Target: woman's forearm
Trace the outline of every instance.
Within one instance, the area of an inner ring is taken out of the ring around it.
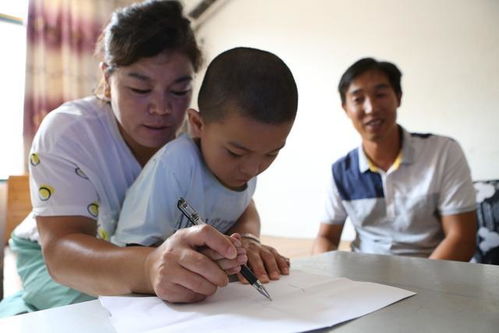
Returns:
[[[146,247],[132,247],[122,248],[95,237],[95,222],[85,217],[37,217],[42,249],[49,272],[54,280],[62,284],[91,295],[116,295],[134,292],[154,293],[143,264],[149,253],[155,249]]]

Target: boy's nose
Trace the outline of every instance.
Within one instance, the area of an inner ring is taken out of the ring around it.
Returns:
[[[251,178],[252,178],[258,175],[260,171],[260,163],[257,161],[248,161],[247,163],[243,163],[240,168],[241,173],[246,177]]]

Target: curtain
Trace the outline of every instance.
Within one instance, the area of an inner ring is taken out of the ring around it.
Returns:
[[[30,0],[29,4],[27,26],[26,79],[24,113],[24,127],[23,131],[26,156],[29,151],[33,137],[41,121],[46,114],[66,101],[90,95],[96,86],[100,76],[98,65],[99,60],[94,55],[95,44],[100,33],[109,20],[114,9],[131,4],[133,0]]]

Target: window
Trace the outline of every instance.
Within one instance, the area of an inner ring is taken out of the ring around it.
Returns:
[[[26,32],[25,19],[27,14],[28,0],[16,0],[14,1],[4,1],[0,2],[0,41],[2,51],[0,57],[0,88],[2,99],[0,111],[0,179],[6,179],[9,175],[16,174],[21,174],[24,172],[23,165],[24,161],[23,140],[22,130],[23,126],[23,117],[25,70],[26,38]]]

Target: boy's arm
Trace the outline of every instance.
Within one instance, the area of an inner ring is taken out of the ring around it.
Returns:
[[[437,247],[429,257],[431,259],[438,259],[464,261],[469,261],[473,255],[476,249],[476,215],[475,211],[454,215],[442,216],[442,224],[445,236],[441,243]]]
[[[343,227],[343,224],[335,224],[321,223],[320,228],[313,245],[312,253],[315,254],[336,250],[338,248]]]
[[[242,235],[242,242],[243,246],[246,250],[249,265],[259,280],[264,283],[269,282],[270,279],[275,280],[279,279],[281,274],[285,275],[289,274],[289,259],[284,257],[277,252],[277,250],[269,246],[261,244],[258,240],[260,233],[260,219],[253,200],[252,200],[245,211],[228,233],[238,233]],[[244,234],[250,234],[256,236],[256,240],[251,237],[245,237]]]

